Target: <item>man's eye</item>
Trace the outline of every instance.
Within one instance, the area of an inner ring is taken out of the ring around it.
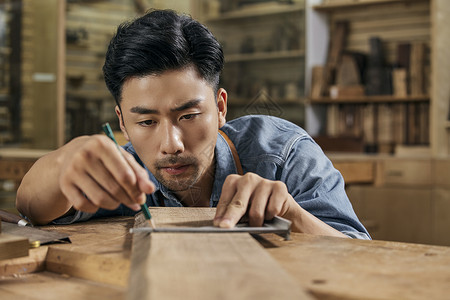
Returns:
[[[139,122],[138,123],[139,125],[144,126],[150,126],[155,124],[155,121],[151,120],[147,120]]]
[[[192,119],[198,115],[199,114],[186,114],[188,115],[184,115],[179,119],[185,119],[187,120]]]

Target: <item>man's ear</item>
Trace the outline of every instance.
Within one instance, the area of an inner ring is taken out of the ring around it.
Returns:
[[[120,108],[117,104],[115,107],[115,111],[117,116],[119,120],[120,128],[124,136],[127,141],[130,141],[128,134],[124,125],[122,113]]]
[[[220,88],[217,93],[217,98],[218,118],[218,122],[219,128],[220,128],[225,125],[226,121],[227,105],[227,93],[225,89],[221,88]]]

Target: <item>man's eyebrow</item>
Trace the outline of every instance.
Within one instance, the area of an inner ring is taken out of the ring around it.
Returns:
[[[198,104],[203,100],[201,99],[194,99],[189,101],[188,101],[177,107],[171,109],[172,112],[179,112],[193,107],[198,106]]]
[[[177,107],[170,109],[173,112],[177,112],[182,111],[196,106],[203,100],[201,99],[194,99],[184,103]],[[158,110],[144,107],[142,106],[135,106],[130,109],[130,112],[140,114],[157,114],[161,113]]]
[[[157,110],[144,107],[140,106],[135,106],[130,109],[130,112],[140,114],[159,114],[159,111]]]

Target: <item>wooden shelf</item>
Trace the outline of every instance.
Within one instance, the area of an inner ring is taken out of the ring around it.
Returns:
[[[333,3],[329,3],[312,6],[314,10],[327,12],[331,11],[344,9],[358,7],[366,7],[376,5],[385,4],[389,4],[402,3],[407,4],[413,2],[419,2],[430,1],[428,0],[354,0],[344,1]]]
[[[285,99],[273,100],[273,103],[280,106],[291,106],[304,105],[305,101],[305,98],[299,97],[300,98],[289,100]],[[228,106],[246,106],[250,104],[255,99],[247,98],[237,98],[233,97],[232,100],[227,103]],[[266,102],[269,104],[272,102]]]
[[[242,62],[248,61],[271,60],[283,59],[296,58],[300,58],[304,56],[304,50],[290,50],[288,51],[266,52],[261,52],[245,54],[233,54],[225,55],[225,63]]]
[[[217,22],[228,21],[233,20],[244,19],[252,17],[270,16],[278,14],[283,14],[299,12],[303,11],[304,9],[303,5],[294,4],[296,5],[288,4],[276,4],[272,5],[259,8],[249,6],[248,8],[241,9],[224,13],[218,17],[212,18],[207,19],[206,22]]]
[[[381,95],[379,96],[370,96],[346,98],[338,98],[336,99],[327,97],[319,98],[310,98],[311,103],[320,104],[331,104],[352,103],[362,103],[360,104],[367,103],[394,103],[417,102],[429,102],[431,98],[427,95],[419,96],[397,97],[390,95]]]
[[[77,91],[67,90],[66,94],[66,98],[78,99],[82,99],[88,101],[104,101],[105,99],[109,99],[113,96],[107,91],[94,91],[96,92]]]

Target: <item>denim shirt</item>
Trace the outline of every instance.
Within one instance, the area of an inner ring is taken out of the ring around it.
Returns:
[[[287,121],[275,117],[254,115],[239,118],[226,123],[220,130],[226,133],[234,144],[241,162],[244,173],[253,172],[264,178],[271,180],[278,180],[285,183],[289,192],[299,205],[313,215],[337,230],[353,238],[370,239],[368,233],[357,217],[345,192],[343,177],[333,166],[321,149],[303,129]],[[210,207],[216,207],[220,197],[223,183],[228,175],[238,173],[230,148],[224,138],[218,134],[215,150],[215,176],[210,203]],[[165,207],[182,207],[182,204],[171,191],[161,184],[145,166],[136,153],[132,145],[129,143],[123,148],[132,154],[141,165],[148,171],[149,177],[155,184],[156,190],[153,194],[147,195],[147,205],[152,206],[159,206],[163,202]],[[73,216],[57,219],[55,223],[70,223],[97,217],[117,215],[133,215],[137,213],[121,204],[117,209],[112,211],[100,209],[94,214],[78,212]]]

